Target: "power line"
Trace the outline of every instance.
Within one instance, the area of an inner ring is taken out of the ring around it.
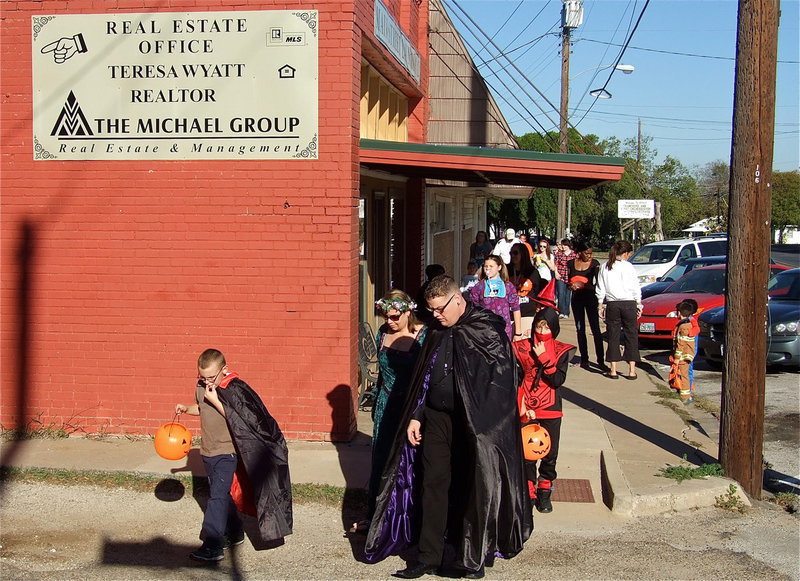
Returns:
[[[735,57],[730,57],[710,55],[704,55],[700,54],[671,51],[633,46],[629,46],[630,49],[651,52],[689,57],[700,58],[735,61]],[[585,38],[579,38],[574,40],[577,42],[583,41],[613,46],[623,46],[611,42]],[[790,64],[800,64],[800,61],[786,60],[778,60],[777,63]]]
[[[519,115],[521,119],[525,120],[530,127],[546,141],[548,138],[547,131],[534,115],[519,98],[516,93],[509,88],[501,78],[497,79],[510,94],[516,99],[519,104],[525,111],[528,115],[522,115],[513,103],[512,103],[488,81],[490,80],[483,77],[484,83],[500,98]],[[460,39],[474,54],[474,49],[467,38],[461,34]],[[543,131],[541,132],[532,125],[531,120],[535,121]],[[449,18],[444,6],[440,5],[444,16]],[[474,71],[480,75],[474,62],[470,59]],[[450,47],[454,52],[458,53],[458,48],[451,44]],[[475,33],[470,31],[473,37],[477,40]],[[537,103],[531,99],[537,106],[541,109]]]
[[[520,0],[516,7],[506,19],[503,23],[495,32],[495,36],[499,34],[512,18],[523,4],[524,0]],[[476,57],[479,56],[482,51],[487,47],[488,41],[482,45],[476,54]]]
[[[594,111],[593,114],[598,115],[608,115],[640,119],[679,122],[699,123],[712,124],[717,124],[731,126],[733,120],[719,121],[707,119],[695,119],[675,118],[655,116],[624,113],[619,113],[607,111]],[[786,122],[788,123],[776,123],[776,126],[789,126],[793,127],[798,125],[795,123]]]
[[[451,4],[457,8],[472,24],[481,34],[488,39],[493,48],[499,51],[499,47],[489,36],[469,15],[458,3],[456,0],[444,0],[445,4]],[[515,82],[526,94],[548,120],[553,123],[547,111],[539,105],[537,101],[530,96],[516,78],[512,76],[512,78]],[[557,108],[529,79],[525,79],[537,92],[553,110],[557,112]],[[454,14],[465,27],[469,26],[460,15]],[[507,59],[511,65],[517,72],[521,74],[521,72],[513,61]],[[505,89],[511,90],[504,84]],[[477,38],[473,31],[470,32]],[[501,57],[504,56],[500,50]],[[545,128],[540,124],[543,130]],[[515,98],[519,98],[514,94]],[[463,40],[467,43],[466,39]]]
[[[547,97],[519,68],[512,60],[505,57],[513,69],[520,75],[552,109],[555,112],[560,115],[559,110]],[[498,46],[489,36],[459,4],[456,0],[444,0],[445,3],[451,4],[456,8],[469,20],[473,27],[479,31],[484,37],[489,38],[490,43],[494,49],[499,51],[503,57],[504,56]],[[516,76],[511,75],[514,82],[537,107],[551,124],[557,126],[547,112],[527,91]],[[456,16],[467,29],[469,26],[462,17],[456,14]],[[599,154],[601,153],[595,144],[588,144]],[[514,92],[513,97],[519,101],[519,98]],[[570,124],[568,125],[573,128],[577,132],[574,125]],[[475,36],[474,30],[469,31]],[[537,124],[544,128],[537,120]]]
[[[642,19],[650,3],[650,0],[646,0],[641,12],[636,22],[620,52],[618,57],[612,68],[608,78],[601,89],[599,89],[600,92],[605,91],[614,74],[616,67],[620,62]],[[597,101],[599,97],[595,97],[595,99],[581,118],[575,125],[576,126],[584,119]]]
[[[606,55],[608,51],[607,47],[600,59],[598,68],[593,73],[589,82],[589,86],[593,85],[595,80],[602,69],[602,63],[607,62]],[[628,8],[626,7],[624,12],[617,24],[611,38],[615,38],[619,30],[625,13],[627,12]],[[573,111],[577,110],[581,105],[587,94],[586,92],[582,92],[577,104],[573,107]],[[635,13],[635,3],[631,10],[631,15],[626,36],[630,33],[633,16]],[[630,1],[627,6],[631,6]],[[611,44],[607,45],[611,47]]]

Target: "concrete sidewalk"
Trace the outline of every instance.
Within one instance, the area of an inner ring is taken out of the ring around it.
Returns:
[[[559,481],[588,480],[595,502],[555,502],[555,512],[537,519],[537,528],[554,530],[567,528],[579,521],[584,529],[591,521],[602,527],[603,519],[652,514],[713,505],[717,496],[727,493],[731,480],[716,477],[682,482],[656,476],[660,468],[681,463],[683,457],[693,464],[716,461],[717,444],[702,433],[686,425],[675,412],[660,404],[652,393],[662,380],[658,375],[648,375],[646,366],[639,369],[637,380],[612,379],[574,365],[570,370],[562,394],[564,398],[564,416],[558,465]],[[108,438],[104,439],[69,438],[53,440],[41,439],[3,443],[2,464],[11,466],[140,472],[161,475],[185,474],[202,475],[203,469],[198,450],[194,448],[186,460],[170,461],[157,457],[150,439]],[[319,483],[352,488],[366,488],[369,473],[371,424],[368,413],[359,413],[359,434],[349,443],[289,441],[291,474],[293,483]],[[562,319],[560,340],[575,344],[575,327],[572,319]],[[625,374],[627,365],[621,364],[620,372]],[[739,491],[740,497],[749,504],[745,496]]]

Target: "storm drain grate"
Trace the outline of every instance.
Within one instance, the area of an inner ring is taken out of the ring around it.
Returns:
[[[594,503],[590,482],[588,479],[565,479],[560,478],[555,481],[555,485],[552,495],[552,500],[557,502]]]

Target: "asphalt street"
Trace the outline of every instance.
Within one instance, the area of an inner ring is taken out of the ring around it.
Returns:
[[[776,483],[790,486],[795,493],[800,491],[800,368],[771,368],[767,371],[765,385],[764,453],[767,470],[765,474],[765,486],[768,479],[775,479]],[[697,395],[708,400],[710,412],[693,405],[686,406],[686,410],[711,438],[719,441],[719,412],[722,394],[722,371],[711,367],[701,356],[695,362],[695,384]],[[642,346],[641,353],[642,359],[651,364],[666,384],[669,371],[669,346],[650,343]]]

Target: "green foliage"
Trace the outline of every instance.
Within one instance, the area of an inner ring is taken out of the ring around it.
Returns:
[[[677,159],[669,156],[660,163],[656,163],[657,154],[651,137],[645,135],[642,139],[609,137],[601,140],[595,135],[582,136],[571,128],[568,137],[568,153],[622,157],[627,163],[621,181],[601,185],[591,189],[570,192],[571,208],[570,229],[574,237],[590,241],[599,249],[606,249],[619,237],[620,221],[617,216],[617,202],[621,199],[652,199],[660,203],[661,231],[656,231],[656,221],[640,220],[636,223],[636,242],[642,244],[653,240],[662,235],[666,238],[684,236],[683,229],[695,222],[705,218],[721,216],[712,226],[723,232],[727,226],[730,169],[727,162],[718,159],[692,172]],[[534,233],[555,238],[557,219],[557,191],[541,187],[527,200],[490,201],[489,220],[499,231],[506,227],[531,228]],[[772,226],[782,234],[786,227],[800,225],[800,171],[772,173]],[[559,151],[558,132],[550,132],[545,135],[531,133],[516,137],[522,149],[552,153]]]
[[[194,478],[190,476],[180,475],[168,477],[153,474],[113,471],[77,470],[42,468],[18,468],[5,466],[0,469],[0,481],[14,481],[76,486],[95,486],[105,488],[118,488],[140,492],[152,493],[156,487],[163,484],[165,480],[175,480],[173,490],[183,489],[185,495],[208,495],[208,483],[206,478]],[[360,489],[352,489],[320,484],[292,484],[292,498],[295,503],[312,503],[338,507],[347,506],[349,510],[365,512],[367,505],[367,491]]]
[[[674,479],[680,482],[691,479],[702,479],[711,476],[724,476],[724,471],[719,463],[703,464],[696,467],[691,466],[686,460],[685,454],[680,464],[676,466],[672,465],[665,468],[660,468],[657,476]]]
[[[56,439],[67,438],[71,434],[77,432],[82,431],[81,427],[77,426],[72,423],[72,418],[59,424],[55,422],[46,423],[42,421],[43,413],[41,413],[36,417],[30,419],[26,424],[15,429],[7,429],[0,426],[0,439],[6,441],[10,440],[41,439]]]
[[[729,487],[728,492],[722,495],[715,497],[715,506],[722,509],[741,513],[742,514],[746,512],[747,508],[746,504],[740,499],[736,493],[738,489],[734,484],[730,484]]]
[[[655,163],[656,152],[652,145],[652,138],[646,136],[641,140],[630,138],[621,140],[615,137],[600,140],[594,135],[582,137],[572,129],[569,135],[569,152],[620,157],[626,160],[626,168],[621,180],[580,191],[570,192],[571,214],[569,226],[573,237],[588,240],[598,248],[608,248],[619,236],[620,222],[617,216],[617,202],[621,199],[653,199],[661,204],[662,233],[656,232],[655,222],[644,220],[637,221],[637,236],[640,243],[655,239],[658,234],[670,235],[680,231],[693,222],[706,216],[706,209],[697,180],[677,159],[668,156],[661,165]],[[527,223],[536,233],[554,237],[557,221],[557,190],[541,188],[536,191],[526,206]],[[549,152],[557,151],[558,133],[552,132],[546,135],[527,134],[518,138],[521,148]],[[523,211],[511,208],[519,202],[510,202],[510,206],[503,203],[502,213],[498,210],[495,215],[498,222],[504,220],[503,225],[511,225],[512,216],[521,216]]]
[[[730,168],[728,162],[718,160],[707,164],[698,170],[697,175],[698,184],[704,201],[703,212],[706,217],[714,217],[713,224],[709,224],[714,230],[727,231],[727,222],[730,186]]]
[[[165,477],[155,475],[125,472],[39,468],[17,468],[3,466],[0,470],[0,479],[4,481],[18,481],[65,485],[75,485],[96,486],[104,488],[119,488],[141,492],[151,492]],[[171,477],[185,486],[190,491],[194,481],[191,476],[176,476]],[[207,483],[206,479],[199,479]]]
[[[789,492],[777,492],[774,497],[774,502],[788,512],[794,512],[798,504],[798,499],[800,499],[800,495]]]
[[[774,172],[772,176],[772,228],[778,230],[782,239],[784,235],[784,231],[787,226],[800,226],[800,172],[796,171],[789,172]]]

